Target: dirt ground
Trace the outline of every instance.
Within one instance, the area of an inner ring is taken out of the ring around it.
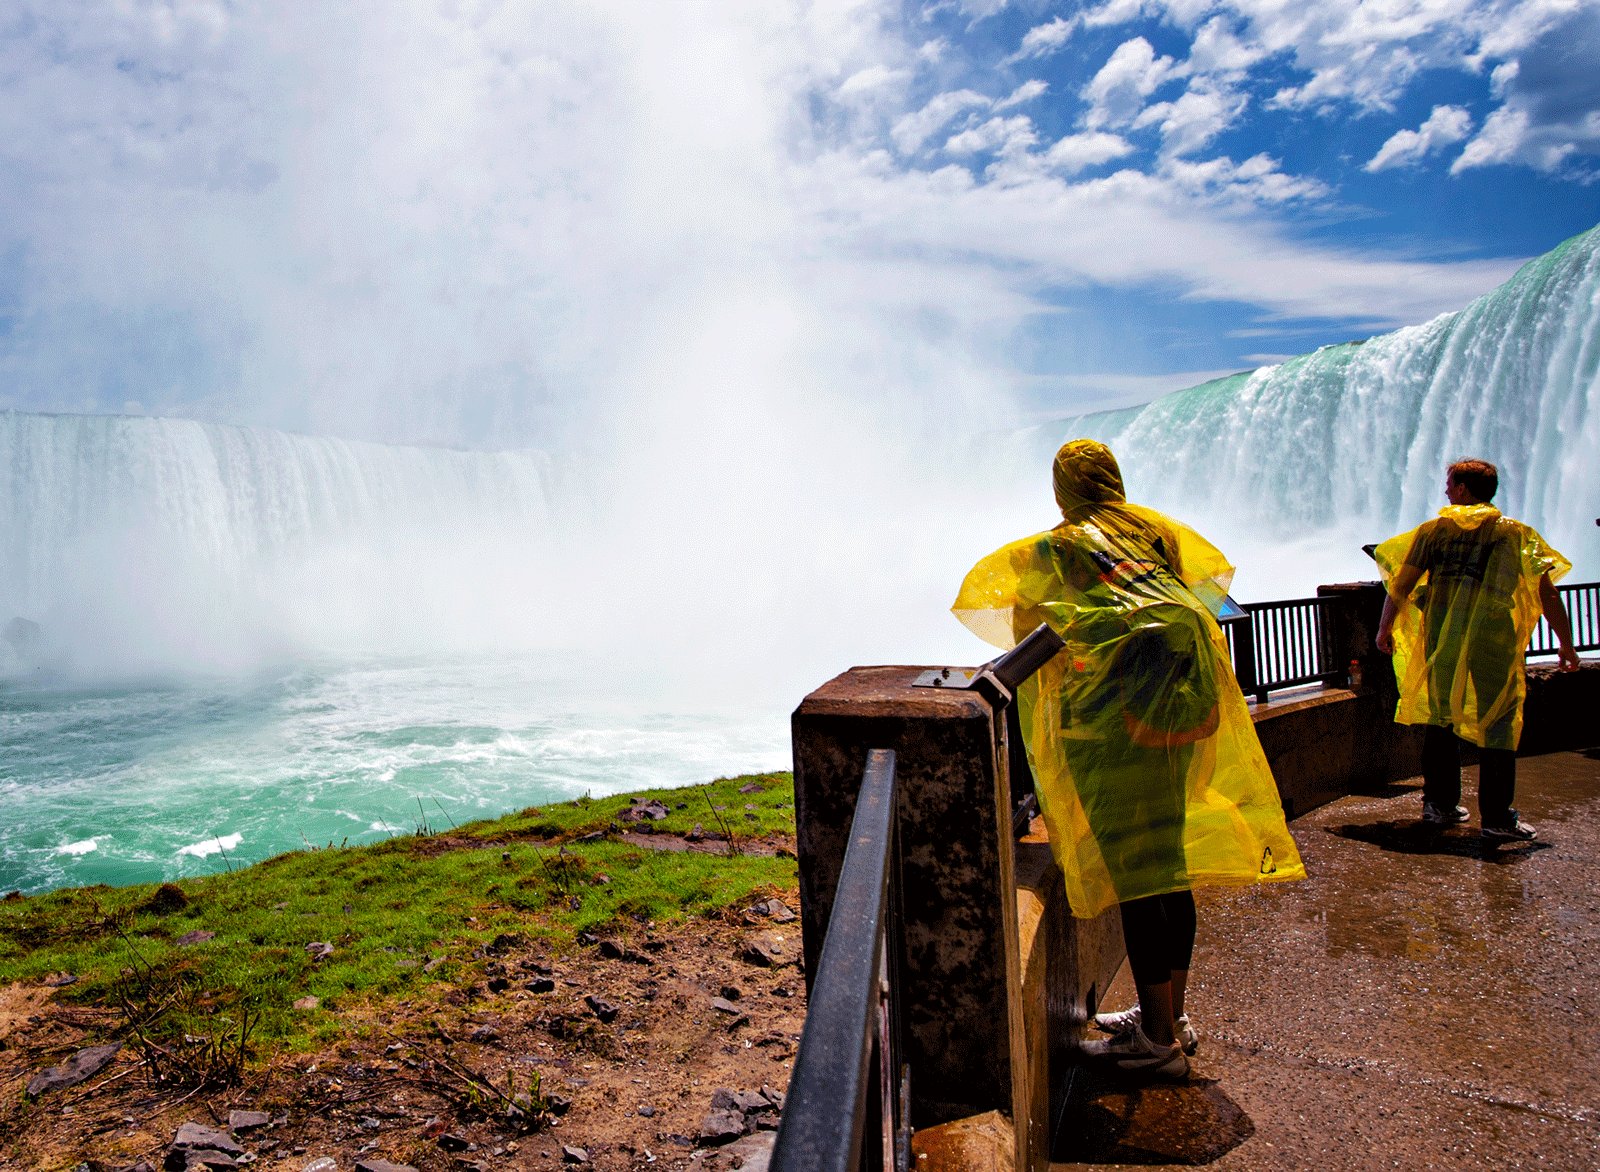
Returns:
[[[185,1167],[185,1155],[171,1145],[185,1122],[226,1131],[232,1112],[263,1112],[268,1121],[234,1119],[235,1163],[265,1170],[348,1170],[377,1159],[422,1170],[587,1168],[740,1168],[777,1120],[769,1101],[782,1099],[804,1018],[799,923],[756,907],[716,920],[583,942],[567,956],[503,938],[473,962],[473,982],[448,990],[444,1006],[401,1003],[362,1040],[333,1052],[277,1060],[236,1087],[194,1091],[151,1084],[147,1069],[130,1046],[90,1080],[28,1101],[22,1090],[38,1072],[114,1035],[110,1013],[69,1005],[51,988],[0,989],[0,1169],[108,1169]],[[698,1138],[719,1103],[725,1131],[730,1103],[719,1089],[737,1094],[731,1109],[755,1138],[718,1142]],[[535,1080],[553,1109],[520,1122],[505,1109]]]

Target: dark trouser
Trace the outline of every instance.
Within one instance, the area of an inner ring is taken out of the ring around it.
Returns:
[[[1423,796],[1425,802],[1445,810],[1455,809],[1461,794],[1459,741],[1450,728],[1429,724],[1425,729],[1423,749]],[[1486,827],[1510,826],[1514,820],[1512,808],[1515,786],[1516,758],[1514,750],[1482,748],[1480,754],[1478,802],[1481,824]]]
[[[1133,900],[1119,904],[1127,955],[1135,983],[1139,985],[1159,984],[1170,980],[1172,971],[1187,971],[1190,966],[1196,931],[1196,912],[1192,891],[1185,890]]]

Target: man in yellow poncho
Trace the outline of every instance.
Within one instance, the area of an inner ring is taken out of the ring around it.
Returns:
[[[1460,800],[1459,737],[1480,747],[1479,807],[1482,836],[1493,841],[1527,841],[1537,835],[1512,806],[1515,787],[1515,752],[1521,735],[1525,648],[1542,612],[1558,640],[1561,670],[1577,670],[1569,617],[1553,585],[1571,566],[1530,527],[1504,516],[1490,503],[1499,485],[1496,467],[1482,460],[1463,460],[1449,466],[1446,484],[1447,505],[1435,519],[1379,545],[1374,554],[1387,584],[1387,597],[1376,641],[1379,650],[1393,655],[1400,696],[1395,718],[1399,724],[1425,724],[1423,755],[1423,820],[1434,825],[1458,824],[1468,816]]]
[[[963,623],[996,647],[1009,648],[1044,621],[1063,637],[1067,646],[1018,691],[1019,714],[1042,810],[1074,915],[1087,918],[1119,905],[1139,1006],[1095,1019],[1113,1038],[1084,1047],[1129,1069],[1181,1078],[1197,1040],[1183,1007],[1196,925],[1193,887],[1303,878],[1305,874],[1216,620],[1233,568],[1205,538],[1161,513],[1126,502],[1119,468],[1110,450],[1094,440],[1075,440],[1061,447],[1054,460],[1054,491],[1064,521],[1053,529],[1004,546],[969,571],[952,610]]]

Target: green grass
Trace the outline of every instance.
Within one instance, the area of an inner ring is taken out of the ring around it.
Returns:
[[[184,906],[162,911],[156,885],[70,889],[0,903],[0,984],[33,983],[62,970],[78,977],[57,999],[84,1004],[167,1006],[149,1029],[168,1037],[238,1029],[245,1014],[257,1015],[251,1038],[275,1049],[312,1050],[370,1022],[393,1000],[426,1001],[481,976],[483,961],[472,954],[505,933],[562,953],[581,931],[632,931],[647,923],[669,924],[718,911],[794,884],[794,860],[737,851],[738,839],[794,830],[792,777],[777,773],[717,780],[704,786],[571,801],[454,828],[424,826],[424,833],[373,845],[294,852],[227,873],[179,881]],[[688,834],[698,822],[707,833],[733,832],[736,851],[729,855],[657,851],[629,845],[604,832],[612,826]],[[671,814],[654,824],[617,821],[633,799],[662,801]],[[332,954],[317,962],[305,950],[312,941],[332,944]],[[203,943],[179,945],[177,939],[197,929],[216,933]],[[293,1001],[311,995],[322,1001],[317,1012],[294,1011]],[[737,792],[752,781],[767,787],[750,795]]]

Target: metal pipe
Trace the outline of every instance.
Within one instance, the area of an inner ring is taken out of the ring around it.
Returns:
[[[1013,691],[1065,647],[1062,637],[1046,624],[1041,623],[1038,627],[1004,655],[993,661],[988,670],[1009,693]]]
[[[893,750],[870,750],[809,1004],[806,1025],[792,1074],[769,1168],[776,1172],[844,1172],[860,1167],[871,1059],[880,996],[893,826],[895,783]]]

